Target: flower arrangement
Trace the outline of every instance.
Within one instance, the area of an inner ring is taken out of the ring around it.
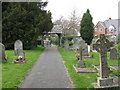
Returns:
[[[26,61],[24,57],[25,56],[17,56],[19,57],[15,59],[14,62],[15,63],[25,63]]]
[[[75,56],[76,56],[79,61],[80,54],[76,54]]]
[[[80,54],[76,54],[76,57],[80,57]]]
[[[25,58],[22,56],[18,56],[18,60],[19,59]]]

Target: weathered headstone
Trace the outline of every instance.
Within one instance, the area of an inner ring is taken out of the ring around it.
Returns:
[[[17,42],[16,40],[14,45],[15,55],[19,56],[20,52],[24,51],[23,50],[23,44],[21,40],[17,40]]]
[[[85,42],[84,46],[84,50],[82,52],[83,57],[84,56],[88,56],[88,46]]]
[[[114,48],[110,50],[110,59],[112,60],[116,60],[117,58],[117,50]]]
[[[83,40],[80,38],[79,46],[81,59],[82,61],[82,56],[88,56],[88,47],[84,40]]]
[[[79,40],[75,38],[73,40],[74,44],[73,45],[73,49],[76,49],[74,50],[79,49]]]
[[[0,44],[0,61],[5,62],[6,62],[6,58],[5,51],[5,47],[1,42]]]
[[[69,41],[67,40],[65,40],[64,46],[64,50],[67,51],[69,50]]]
[[[85,44],[85,41],[80,37],[79,45],[80,53],[82,49],[82,54],[83,56],[87,56],[88,54],[88,46],[86,42]]]
[[[106,86],[113,85],[113,79],[109,78],[108,66],[107,61],[107,52],[110,51],[111,46],[113,46],[113,43],[109,42],[108,38],[107,40],[104,34],[100,34],[100,38],[96,41],[96,44],[94,44],[94,49],[98,51],[96,52],[100,52],[100,77],[96,80],[98,81],[97,85],[101,87],[102,86]]]

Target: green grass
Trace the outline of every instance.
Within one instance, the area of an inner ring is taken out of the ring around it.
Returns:
[[[39,46],[38,47],[32,50],[24,50],[27,62],[28,63],[22,64],[14,64],[13,61],[16,57],[15,55],[14,57],[14,51],[12,50],[6,50],[6,52],[5,52],[8,58],[7,61],[7,63],[3,63],[2,66],[2,88],[16,88],[20,83],[22,79],[23,81],[24,76],[26,75],[28,71],[34,64],[34,63],[37,59],[44,49],[43,47]]]
[[[95,82],[97,82],[97,73],[76,73],[76,72],[73,67],[73,64],[74,66],[77,62],[78,61],[75,56],[77,53],[72,51],[64,51],[64,49],[60,47],[58,47],[58,49],[65,63],[65,65],[71,78],[71,79],[73,82],[75,88],[93,88],[93,86],[91,84]],[[94,68],[92,65],[94,64],[95,65],[99,65],[99,55],[100,57],[99,53],[91,52],[90,55],[93,54],[94,56],[94,58],[88,58],[90,59],[86,58],[83,58],[83,60],[84,60],[87,67],[95,69]],[[108,60],[108,65],[118,65],[118,60]],[[109,58],[109,55],[108,56]]]

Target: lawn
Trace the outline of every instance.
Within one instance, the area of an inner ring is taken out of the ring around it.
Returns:
[[[38,47],[32,50],[24,50],[27,62],[26,64],[14,64],[13,61],[16,57],[15,55],[14,57],[14,50],[6,50],[5,52],[8,58],[7,61],[7,63],[3,63],[2,66],[2,88],[16,88],[20,83],[22,79],[23,81],[23,79],[31,67],[32,67],[39,56],[42,52],[43,52],[44,48],[45,47],[39,46]]]
[[[73,67],[73,64],[74,66],[77,62],[78,61],[75,56],[77,53],[72,51],[64,51],[64,49],[60,47],[58,47],[58,49],[65,63],[65,65],[67,69],[73,83],[75,88],[93,88],[93,86],[91,84],[95,82],[97,82],[97,73],[76,73],[76,72]],[[94,68],[92,65],[95,64],[93,65],[98,65],[99,63],[99,53],[91,52],[90,54],[92,55],[93,53],[94,57],[95,58],[91,58],[89,59],[85,58],[82,60],[84,60],[87,67]],[[108,60],[108,65],[118,65],[118,60]],[[115,75],[113,72],[112,76],[114,74],[115,76],[116,72]],[[109,55],[108,56],[109,58]]]

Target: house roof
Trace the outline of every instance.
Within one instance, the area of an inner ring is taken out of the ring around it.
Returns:
[[[109,20],[105,20],[104,22],[99,21],[100,24],[106,28],[107,28],[107,31],[111,25],[115,27],[115,30],[117,30],[117,35],[119,33],[120,35],[119,27],[120,29],[120,19],[107,19]]]

